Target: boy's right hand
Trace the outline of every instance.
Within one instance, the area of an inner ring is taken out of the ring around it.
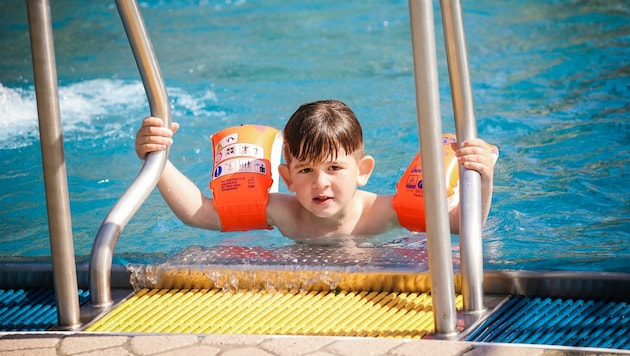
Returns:
[[[136,153],[140,159],[144,160],[147,154],[151,152],[164,150],[173,143],[172,136],[179,129],[179,123],[173,122],[170,129],[163,127],[163,120],[155,117],[148,117],[143,120],[142,125],[136,134],[135,145]]]

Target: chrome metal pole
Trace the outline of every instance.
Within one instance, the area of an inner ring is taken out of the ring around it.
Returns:
[[[460,245],[463,305],[466,312],[482,312],[486,310],[484,305],[483,280],[482,223],[481,184],[480,174],[473,170],[467,170],[460,164]],[[460,0],[441,0],[442,15],[450,82],[458,143],[477,137],[477,129],[474,111],[474,107],[462,15]]]
[[[168,150],[148,154],[141,170],[136,178],[111,210],[101,225],[97,233],[91,254],[89,269],[90,283],[90,292],[92,304],[96,306],[107,306],[112,303],[111,292],[111,268],[114,249],[119,235],[131,218],[154,189],[160,177],[168,158]],[[162,119],[166,127],[171,127],[171,113],[165,84],[137,2],[132,0],[117,0],[116,4],[131,46],[145,89],[149,103],[151,115]]]
[[[51,15],[48,0],[28,0],[27,6],[32,57],[39,126],[49,230],[52,256],[54,285],[57,302],[58,328],[72,330],[80,327],[80,312],[76,268],[73,241],[68,186],[58,96],[58,88]]]
[[[423,170],[423,182],[427,229],[430,275],[435,328],[436,335],[441,338],[451,338],[457,334],[454,283],[451,246],[444,169],[438,81],[433,9],[431,0],[409,0],[409,5],[414,65],[417,113]]]

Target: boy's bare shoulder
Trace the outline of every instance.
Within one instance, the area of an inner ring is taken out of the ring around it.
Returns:
[[[364,211],[363,216],[381,221],[388,220],[396,217],[396,213],[394,210],[392,205],[393,195],[382,195],[364,191],[358,191],[362,196]]]
[[[283,193],[270,193],[268,199],[267,208],[266,212],[268,221],[272,226],[280,227],[291,224],[297,220],[297,215],[302,207],[295,195]]]
[[[359,195],[363,202],[364,210],[373,211],[377,211],[382,213],[386,212],[393,211],[392,204],[393,195],[382,195],[362,190],[358,190],[357,192]]]
[[[293,194],[284,193],[276,192],[272,192],[274,193],[269,193],[269,203],[280,204],[286,204],[299,203],[295,195]]]
[[[267,211],[272,210],[273,212],[294,211],[297,206],[301,206],[296,196],[292,194],[280,193],[270,193],[268,199]]]
[[[358,190],[357,195],[362,201],[363,209],[360,221],[357,228],[362,234],[377,234],[385,232],[399,225],[398,224],[397,216],[393,208],[392,203],[393,196],[389,195],[381,195],[370,192]]]

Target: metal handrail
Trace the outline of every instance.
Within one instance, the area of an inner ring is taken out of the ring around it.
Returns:
[[[106,306],[112,303],[110,284],[113,253],[118,237],[131,218],[154,189],[166,164],[168,157],[168,150],[148,154],[141,170],[136,178],[110,211],[102,223],[97,233],[91,254],[89,267],[90,289],[91,302],[95,306]],[[117,0],[116,4],[133,52],[145,89],[149,103],[151,115],[163,119],[165,128],[171,126],[171,113],[165,84],[142,17],[137,2],[133,0]]]
[[[77,329],[80,325],[80,313],[71,219],[67,178],[58,95],[58,88],[50,6],[48,0],[28,0],[27,7],[33,68],[39,125],[40,137],[46,196],[46,201],[53,267],[53,278],[57,303],[58,325],[60,329]]]
[[[483,286],[482,220],[481,191],[481,177],[477,171],[465,169],[461,164],[459,168],[460,180],[460,249],[463,305],[465,312],[478,313],[485,312]],[[477,131],[467,55],[460,0],[440,0],[441,6],[447,58],[457,136],[458,143],[477,137]]]
[[[414,67],[418,127],[420,140],[420,146],[423,166],[432,168],[423,171],[423,184],[427,234],[432,301],[436,336],[443,338],[451,338],[457,334],[454,282],[447,203],[443,155],[442,132],[440,110],[433,8],[431,0],[409,0],[409,6]]]
[[[441,139],[442,135],[439,100],[439,94],[432,0],[409,0],[418,116],[418,125],[423,165],[432,169],[423,171],[423,179],[429,258],[435,329],[438,337],[449,338],[456,334],[456,311],[454,301],[453,270],[451,255],[449,222],[446,201]],[[462,293],[464,301],[464,311],[477,314],[485,310],[483,298],[483,264],[481,230],[482,218],[480,173],[460,166],[460,243],[462,282]],[[476,138],[477,134],[460,2],[459,0],[440,0],[453,105],[458,142]]]

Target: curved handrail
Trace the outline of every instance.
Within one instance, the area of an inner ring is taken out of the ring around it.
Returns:
[[[96,306],[106,306],[112,303],[110,285],[112,259],[114,250],[118,237],[131,218],[154,189],[166,164],[168,157],[168,150],[148,154],[144,164],[137,177],[110,211],[102,223],[97,233],[92,250],[89,264],[90,292],[92,304]],[[171,115],[166,88],[142,17],[137,2],[133,0],[116,0],[117,7],[131,46],[145,89],[149,103],[151,115],[163,119],[165,128],[171,126]]]

